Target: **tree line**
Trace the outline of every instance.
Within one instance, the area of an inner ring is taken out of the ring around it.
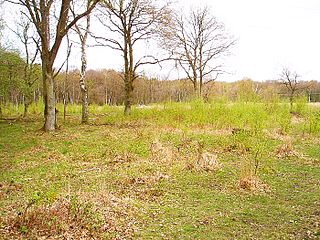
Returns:
[[[202,95],[205,101],[211,102],[219,100],[230,101],[243,101],[247,102],[254,101],[273,101],[280,98],[292,100],[298,96],[310,97],[310,101],[320,101],[318,93],[320,93],[320,83],[315,81],[297,81],[295,91],[292,96],[292,90],[288,90],[286,81],[280,80],[272,80],[261,82],[247,78],[234,82],[225,82],[217,81],[211,82],[205,85],[202,90]],[[194,84],[186,78],[173,80],[162,80],[155,78],[149,78],[143,75],[138,77],[134,83],[134,90],[132,96],[132,104],[139,105],[145,105],[170,101],[177,102],[184,102],[189,101],[197,97],[194,91]],[[103,69],[99,70],[88,70],[86,73],[86,85],[88,97],[90,104],[105,105],[124,105],[125,97],[125,92],[122,73],[111,69]],[[82,94],[79,85],[81,74],[79,69],[73,69],[68,72],[61,72],[56,77],[55,96],[57,103],[71,104],[82,104]],[[2,96],[2,104],[9,103],[26,105],[26,99],[24,81],[24,76],[21,72],[20,79],[16,77],[7,87],[6,94]],[[42,95],[41,74],[38,68],[38,76],[32,88],[28,89],[30,100],[27,102],[41,101]],[[18,65],[15,69],[22,69]],[[16,72],[14,75],[19,77]],[[1,70],[1,74],[5,73]],[[27,114],[27,109],[24,113]],[[65,81],[66,77],[68,81]]]
[[[184,101],[194,97],[202,97],[206,100],[219,91],[228,94],[225,89],[232,89],[233,85],[215,82],[219,76],[224,73],[223,60],[229,54],[236,42],[232,36],[225,31],[224,24],[215,18],[208,7],[200,7],[191,9],[187,14],[175,9],[169,1],[136,0],[88,0],[84,1],[66,0],[4,0],[5,4],[17,7],[21,13],[17,18],[16,27],[13,31],[24,47],[23,56],[15,51],[9,51],[1,46],[0,77],[0,105],[7,101],[25,104],[25,115],[30,103],[41,95],[45,106],[43,131],[54,131],[57,127],[57,115],[55,106],[57,102],[82,104],[82,123],[88,123],[88,102],[102,104],[124,104],[124,114],[130,114],[132,104],[145,104],[163,101]],[[122,56],[123,68],[119,73],[113,70],[88,71],[86,53],[88,45],[88,37],[95,40],[94,46],[104,46],[119,52]],[[170,61],[185,74],[183,80],[163,81],[145,77],[141,72],[143,65],[160,65],[165,61]],[[73,44],[70,40],[71,32],[75,32],[78,37],[81,55],[81,65],[78,70],[69,71],[69,57]],[[241,88],[251,89],[257,95],[266,84],[259,84],[252,81],[243,81],[236,84],[238,96]],[[136,50],[139,44],[148,45],[152,41],[162,49],[161,54],[154,54],[149,48],[143,56]],[[56,59],[61,47],[65,41],[67,46],[64,62],[57,67]],[[283,84],[292,95],[303,88],[292,88],[295,84]],[[293,83],[297,80],[290,75],[283,75],[283,83]],[[96,32],[91,29],[94,24],[98,24],[103,31]],[[247,85],[251,87],[242,87]]]

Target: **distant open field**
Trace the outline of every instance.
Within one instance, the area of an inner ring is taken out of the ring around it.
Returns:
[[[58,106],[60,110],[59,121],[61,128],[54,133],[43,133],[40,129],[43,123],[41,106],[31,106],[29,118],[16,118],[24,109],[12,108],[3,109],[6,119],[0,121],[0,239],[320,239],[320,108],[302,103],[295,104],[294,114],[290,113],[288,104],[276,102],[268,103],[247,103],[239,102],[231,104],[220,102],[209,104],[198,100],[188,103],[167,103],[148,108],[135,108],[129,117],[122,116],[123,107],[90,106],[90,125],[80,125],[80,106],[69,106],[66,121],[62,119],[62,106]]]

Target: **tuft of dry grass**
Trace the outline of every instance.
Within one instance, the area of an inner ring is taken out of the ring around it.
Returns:
[[[284,129],[277,128],[279,129],[274,129],[270,130],[264,129],[263,131],[266,135],[268,137],[271,139],[275,140],[286,141],[291,141],[292,137],[286,134],[283,130]]]
[[[167,146],[163,144],[158,140],[153,141],[150,148],[151,152],[151,156],[154,161],[159,162],[171,162],[174,160],[174,156],[175,156],[173,148],[169,146]]]
[[[245,190],[256,192],[256,191],[261,192],[270,192],[270,187],[266,184],[262,182],[258,176],[250,175],[251,176],[247,176],[240,179],[238,185],[239,188]]]
[[[279,146],[278,147],[275,151],[275,156],[279,158],[285,158],[292,157],[300,155],[294,150],[293,145],[291,141],[287,141],[285,142]]]
[[[32,202],[23,208],[23,211],[17,212],[13,211],[6,219],[2,220],[0,231],[0,235],[16,239],[99,239],[102,235],[109,239],[132,239],[136,226],[136,220],[131,216],[131,212],[137,211],[129,202],[111,195],[101,195],[97,194],[93,197],[87,196],[78,196],[71,198],[60,198],[51,204],[38,206]]]
[[[213,171],[218,170],[221,166],[221,165],[218,160],[218,156],[215,154],[210,153],[206,152],[203,152],[203,153],[199,155],[195,168],[198,170]]]
[[[121,188],[120,194],[124,196],[129,196],[133,198],[134,199],[138,199],[146,201],[153,201],[157,199],[158,197],[162,196],[164,191],[158,188],[158,184],[162,181],[166,181],[170,179],[170,176],[158,171],[157,172],[151,175],[142,176],[136,177],[127,177],[122,180],[118,181],[118,185],[122,187]]]

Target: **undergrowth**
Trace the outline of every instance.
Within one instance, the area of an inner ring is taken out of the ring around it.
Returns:
[[[197,100],[187,103],[166,103],[134,108],[130,116],[123,116],[123,107],[99,106],[90,105],[91,117],[89,125],[80,125],[79,106],[70,107],[65,122],[59,114],[60,129],[53,133],[44,133],[38,129],[42,128],[41,106],[30,106],[30,116],[24,119],[18,117],[21,112],[7,108],[5,113],[8,118],[0,121],[0,236],[4,239],[293,239],[318,239],[320,234],[319,221],[320,137],[319,108],[302,103],[297,105],[294,113],[290,112],[288,103],[241,102],[227,103],[222,101],[208,103]]]

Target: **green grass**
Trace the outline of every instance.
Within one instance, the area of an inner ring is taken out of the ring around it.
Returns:
[[[318,126],[319,109],[300,104],[299,116],[291,115],[287,103],[205,103],[199,100],[188,103],[167,103],[145,108],[134,108],[130,116],[124,118],[121,107],[108,107],[91,106],[91,125],[81,125],[78,105],[71,107],[66,122],[59,118],[61,128],[53,133],[44,133],[39,130],[42,125],[41,114],[36,111],[26,119],[0,120],[0,236],[4,239],[37,239],[41,237],[99,239],[319,239],[320,201],[320,140]],[[207,171],[196,168],[200,144],[204,151],[217,155],[221,166],[216,171]],[[268,188],[244,189],[238,186],[241,178],[251,176],[256,169],[260,181]],[[285,152],[279,157],[279,146],[290,143],[289,152]],[[154,143],[161,144],[161,151],[154,150]],[[310,117],[313,121],[310,129]],[[20,115],[12,112],[12,116]]]

